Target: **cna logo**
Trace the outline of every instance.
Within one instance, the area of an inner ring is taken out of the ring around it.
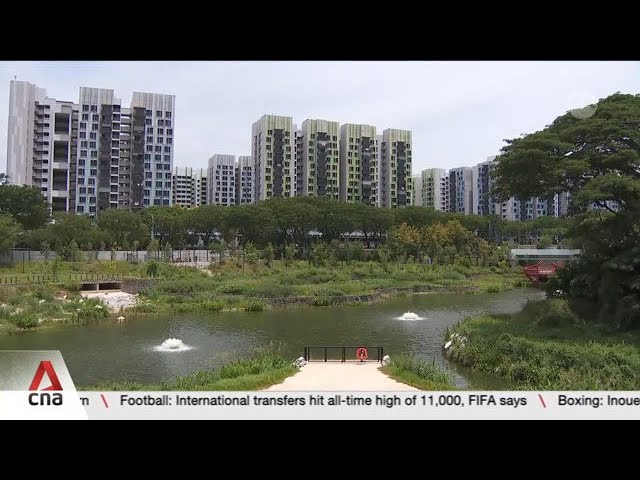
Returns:
[[[41,360],[29,387],[29,391],[38,391],[45,374],[47,375],[51,384],[49,387],[41,389],[44,391],[62,391],[63,389],[52,363],[50,360]]]

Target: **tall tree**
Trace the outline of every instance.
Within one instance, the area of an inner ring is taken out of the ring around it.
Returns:
[[[640,95],[613,94],[590,109],[593,115],[587,116],[570,112],[559,117],[544,130],[517,139],[509,140],[497,159],[495,193],[499,200],[514,196],[525,198],[535,196],[547,198],[556,193],[570,192],[572,201],[572,211],[578,217],[568,233],[578,240],[583,250],[583,257],[569,268],[569,273],[560,277],[565,282],[563,286],[576,306],[578,298],[594,303],[601,321],[610,323],[619,328],[640,327]]]
[[[3,185],[0,188],[0,214],[7,214],[12,215],[19,224],[25,229],[35,229],[43,226],[49,218],[49,205],[39,189],[29,186]]]
[[[12,216],[4,214],[0,214],[0,254],[3,254],[11,250],[15,245],[18,239],[18,236],[21,230],[20,227]]]
[[[105,237],[105,241],[110,245],[117,245],[121,247],[128,246],[132,246],[136,241],[138,245],[147,243],[149,239],[147,228],[144,224],[142,216],[137,213],[122,209],[109,209],[103,211],[98,215],[97,224],[102,231]]]

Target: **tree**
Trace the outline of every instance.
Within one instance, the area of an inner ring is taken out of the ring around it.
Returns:
[[[79,248],[86,248],[89,243],[96,244],[100,242],[100,233],[88,216],[63,213],[56,213],[54,217],[54,223],[47,226],[45,230],[45,241],[49,242],[53,247],[56,252],[66,259],[70,258],[73,253],[70,249],[71,242],[74,241]]]
[[[265,261],[266,265],[270,268],[275,255],[274,249],[271,243],[269,243],[263,250],[262,254],[263,258]]]
[[[21,228],[12,216],[4,214],[0,214],[0,255],[9,252],[15,245],[21,230]]]
[[[139,214],[123,209],[110,209],[102,211],[98,216],[97,221],[98,227],[102,230],[106,241],[111,245],[115,244],[123,246],[127,245],[131,245],[135,242],[138,244],[146,244],[149,238],[147,227],[143,222],[143,217]]]
[[[593,115],[589,117],[568,113],[559,117],[547,128],[519,139],[509,140],[497,159],[495,193],[499,200],[515,195],[523,198],[536,196],[546,198],[556,193],[569,192],[571,196],[571,212],[577,216],[568,229],[567,234],[577,240],[582,250],[581,258],[568,267],[563,286],[575,310],[584,301],[591,303],[590,309],[599,311],[599,320],[620,328],[636,328],[640,326],[640,95],[614,94],[598,102]]]
[[[392,228],[389,233],[389,237],[387,243],[388,247],[394,256],[398,258],[401,257],[413,256],[414,258],[418,256],[421,249],[420,231],[414,226],[403,223]]]
[[[35,229],[44,226],[49,218],[49,205],[39,189],[29,186],[3,185],[0,188],[0,214],[7,214],[12,215],[19,224],[26,230]]]
[[[296,249],[295,245],[291,244],[287,244],[284,248],[284,257],[285,269],[287,269],[292,259],[295,257]]]

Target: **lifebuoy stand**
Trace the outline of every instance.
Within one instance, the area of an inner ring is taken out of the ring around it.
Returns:
[[[358,347],[356,351],[356,358],[361,362],[363,362],[367,360],[368,356],[368,352],[366,348],[364,347]]]

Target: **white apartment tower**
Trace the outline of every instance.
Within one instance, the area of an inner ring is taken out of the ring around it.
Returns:
[[[201,168],[196,171],[194,178],[194,185],[195,183],[193,205],[198,207],[207,204],[208,177],[208,169],[203,169]]]
[[[238,205],[252,203],[253,201],[252,197],[253,193],[253,161],[251,156],[239,156],[236,174],[235,195],[235,203]]]
[[[473,203],[473,176],[471,167],[458,167],[450,170],[449,175],[450,187],[450,211],[456,213],[461,213],[468,215],[472,213]]]
[[[75,211],[75,178],[72,174],[75,170],[77,158],[76,146],[78,121],[78,106],[70,102],[63,102],[46,96],[46,91],[33,84],[21,81],[12,81],[10,85],[7,151],[7,173],[10,184],[34,186],[39,189],[51,205],[53,211]]]
[[[375,126],[360,124],[343,124],[340,129],[340,200],[350,202],[359,202],[369,205],[377,206],[379,202],[378,169],[378,144]]]
[[[275,197],[292,197],[295,192],[295,179],[294,150],[295,144],[293,124],[291,117],[271,115],[265,115],[252,125],[252,155],[254,166],[253,198],[255,202]]]
[[[497,207],[492,195],[491,191],[493,187],[492,171],[495,157],[491,157],[486,161],[478,164],[472,167],[472,206],[471,213],[478,215],[495,215],[497,212]]]
[[[194,206],[195,190],[195,181],[192,167],[175,167],[175,168],[172,180],[172,204],[175,206],[179,206],[189,208]]]
[[[171,205],[172,186],[171,186],[174,149],[173,151],[175,120],[175,96],[159,94],[134,92],[131,104],[131,109],[145,109],[145,128],[143,140],[144,144],[144,164],[143,168],[144,174],[143,207],[154,205]]]
[[[423,186],[422,175],[413,176],[413,196],[412,205],[422,207],[424,207]]]
[[[36,186],[50,202],[53,211],[66,211],[96,216],[100,211],[111,208],[139,209],[149,205],[171,205],[171,184],[174,96],[134,92],[131,108],[123,108],[120,100],[114,96],[114,90],[80,87],[78,104],[46,97],[46,91],[24,81],[12,81],[10,89],[7,158],[9,181],[14,184]]]
[[[236,157],[233,155],[215,154],[209,159],[208,163],[207,186],[208,190],[207,195],[207,204],[230,206],[235,204],[236,192],[235,183],[236,185]]]
[[[446,173],[445,169],[438,168],[424,169],[420,176],[420,180],[422,191],[421,195],[422,199],[422,206],[445,212],[448,212],[450,208],[449,189],[449,179]],[[414,190],[417,190],[417,188],[414,183]]]
[[[412,142],[411,132],[407,130],[393,129],[384,129],[382,137],[382,141],[379,145],[380,155],[380,173],[379,180],[381,194],[377,205],[388,208],[401,208],[411,205],[412,197],[412,178],[411,174]]]

